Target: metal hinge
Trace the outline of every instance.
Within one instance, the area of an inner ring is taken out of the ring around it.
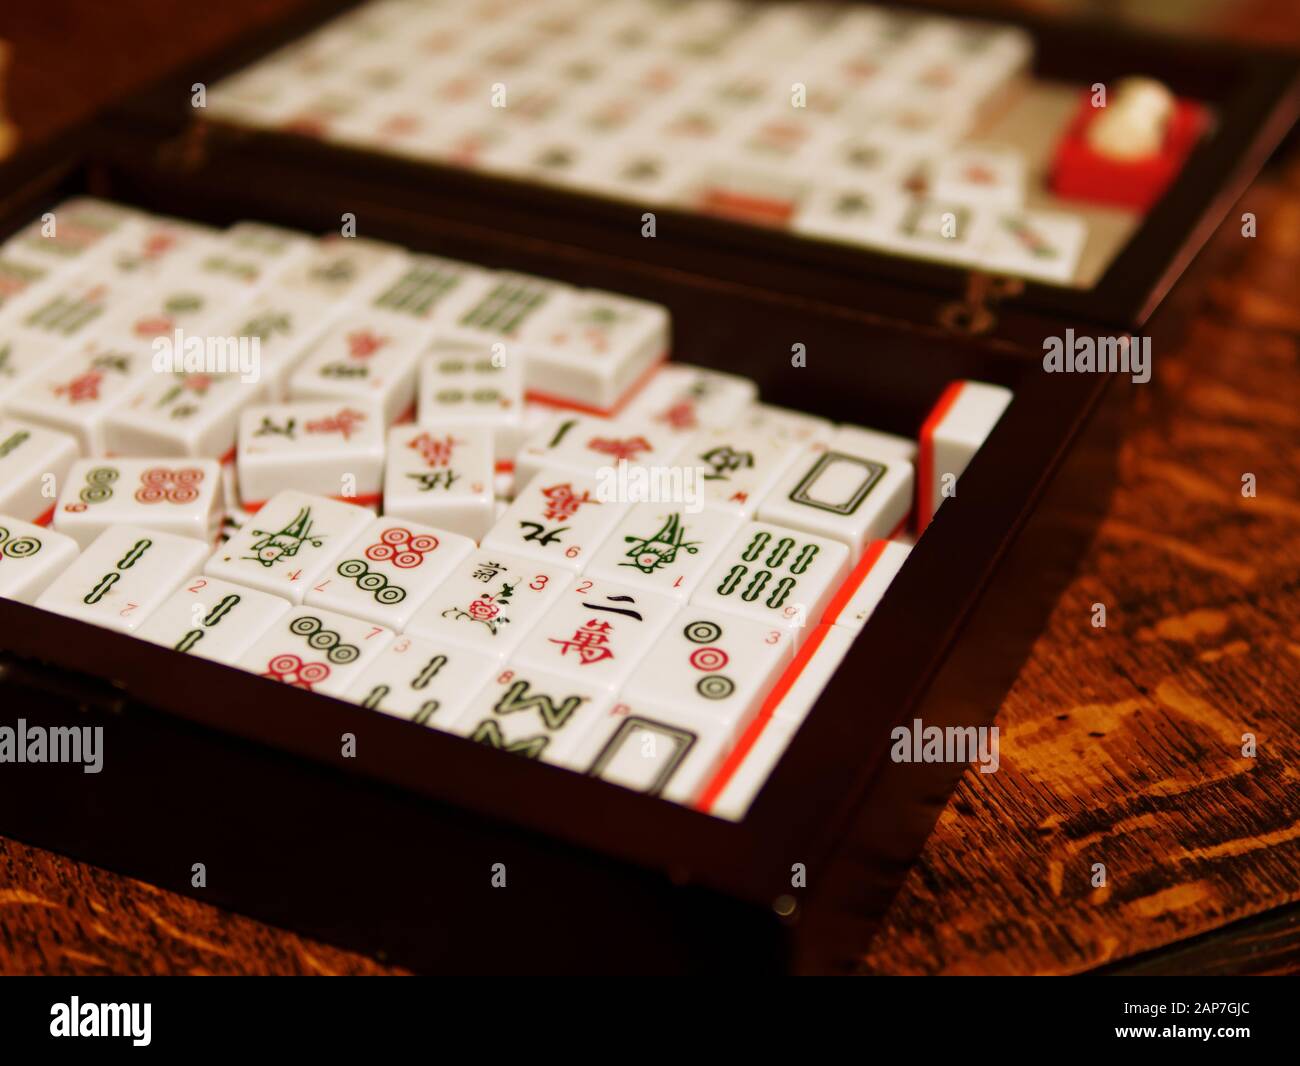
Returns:
[[[996,305],[1004,298],[1018,296],[1024,291],[1024,281],[1019,278],[984,274],[975,272],[968,275],[964,300],[945,305],[939,310],[938,321],[946,329],[965,334],[985,334],[997,325]]]

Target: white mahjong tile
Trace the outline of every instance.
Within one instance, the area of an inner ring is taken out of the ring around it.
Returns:
[[[389,430],[384,483],[384,515],[406,518],[481,540],[494,520],[494,468],[492,431],[474,426],[436,430],[419,425],[406,425]]]
[[[584,737],[572,757],[573,768],[583,774],[651,796],[659,796],[676,803],[689,803],[710,781],[732,747],[732,728],[726,723],[688,708],[660,705],[645,707],[620,699]]]
[[[343,697],[366,707],[435,728],[442,728],[460,714],[473,698],[502,667],[498,658],[444,643],[403,635],[398,636],[349,687]]]
[[[1014,149],[989,145],[965,144],[949,150],[930,161],[927,173],[927,195],[942,202],[967,202],[1014,210],[1024,206],[1027,164],[1024,154]]]
[[[525,328],[545,314],[552,314],[555,305],[573,299],[573,289],[563,284],[519,273],[499,272],[492,275],[490,283],[468,306],[461,308],[447,334],[458,338],[503,343],[507,362],[511,357],[513,347],[523,339]]]
[[[633,505],[595,554],[584,571],[584,577],[622,582],[639,589],[647,589],[684,603],[698,585],[709,565],[727,545],[742,521],[739,515],[709,508],[692,510],[682,504],[644,502]]]
[[[777,627],[789,630],[798,644],[807,628],[818,623],[825,609],[849,573],[849,547],[837,541],[761,521],[745,523],[707,572],[691,598],[691,605],[731,612]]]
[[[701,804],[700,809],[713,815],[735,821],[741,820],[760,791],[794,736],[797,728],[785,722],[769,720],[765,724],[760,734],[736,767],[719,786],[717,793]]]
[[[509,662],[445,728],[476,742],[534,759],[574,769],[573,755],[585,732],[593,728],[614,701],[611,692],[572,678]]]
[[[760,432],[790,445],[801,446],[816,446],[829,444],[835,430],[834,424],[828,419],[766,404],[755,404],[734,423],[738,429]]]
[[[482,541],[484,549],[528,556],[577,572],[581,570],[627,511],[628,505],[617,500],[617,487],[611,479],[560,469],[545,468],[519,489],[514,499]]]
[[[502,661],[546,615],[573,580],[573,575],[565,570],[529,559],[481,548],[466,558],[406,624],[405,634],[476,650]]]
[[[349,687],[379,656],[391,642],[394,634],[383,626],[311,606],[296,606],[284,614],[240,656],[235,665],[268,679],[326,695],[342,697]]]
[[[827,443],[829,449],[867,455],[878,456],[883,459],[898,459],[915,464],[918,451],[917,442],[911,438],[853,425],[838,425]]]
[[[115,525],[107,529],[43,591],[36,601],[37,607],[124,632],[134,632],[184,581],[198,572],[210,548],[202,541],[130,525]]]
[[[676,203],[692,188],[699,165],[684,154],[656,144],[630,143],[624,139],[620,139],[589,164],[590,184],[593,191],[622,200],[648,204]]]
[[[125,278],[155,284],[167,278],[174,264],[184,256],[214,238],[219,232],[209,227],[174,218],[143,218],[138,227],[131,227],[120,238],[113,241],[111,246],[101,258],[102,267]]]
[[[670,318],[664,306],[593,290],[581,290],[572,300],[559,303],[525,328],[521,338],[527,345],[526,383],[530,393],[603,410],[614,408],[668,352],[670,344]]]
[[[54,284],[55,266],[37,262],[28,262],[14,256],[4,244],[0,249],[0,309],[19,307],[37,298],[38,294]]]
[[[829,141],[824,147],[822,157],[818,160],[821,186],[835,185],[847,190],[860,189],[878,192],[889,191],[901,192],[921,168],[924,156],[901,141],[870,133],[856,133]]]
[[[920,482],[917,530],[923,530],[945,499],[956,492],[958,478],[983,444],[1011,401],[1012,393],[1004,387],[973,381],[953,382],[946,390],[922,427],[918,465]]]
[[[420,425],[433,430],[480,427],[491,431],[496,462],[512,459],[524,437],[524,361],[506,348],[503,342],[487,342],[480,339],[456,339],[437,336],[420,357],[417,409],[417,420]]]
[[[1082,251],[1087,240],[1087,224],[1081,216],[1039,211],[1004,211],[997,212],[978,264],[985,270],[1062,283],[1073,280]]]
[[[227,581],[201,575],[190,578],[151,614],[136,634],[139,638],[185,653],[232,665],[292,607],[288,600]]]
[[[409,256],[400,269],[394,272],[372,295],[367,306],[370,311],[430,324],[449,325],[471,306],[477,303],[496,283],[499,276],[462,262],[428,255]]]
[[[62,573],[69,567],[78,554],[79,548],[75,541],[61,534],[0,512],[0,597],[30,604]]]
[[[213,335],[233,340],[240,363],[252,363],[258,383],[265,385],[267,399],[281,403],[287,398],[289,377],[312,344],[345,311],[346,305],[334,299],[319,295],[304,287],[286,291],[277,288],[241,305],[218,320],[213,329]],[[241,378],[252,376],[241,371]]]
[[[868,547],[829,607],[823,619],[825,623],[844,627],[857,632],[865,625],[910,553],[912,547],[899,541],[876,541]]]
[[[101,341],[140,347],[158,357],[161,351],[175,364],[184,352],[187,337],[205,344],[209,325],[232,305],[222,291],[209,289],[200,281],[182,277],[175,279],[169,277],[133,293],[107,312],[93,327],[94,333]]]
[[[214,551],[204,567],[204,573],[302,603],[308,591],[327,571],[343,550],[374,517],[367,509],[294,490],[283,490],[266,502],[232,537]]]
[[[387,515],[374,520],[335,557],[326,573],[309,587],[305,603],[374,621],[400,633],[416,610],[477,546],[471,538]]]
[[[791,220],[791,228],[802,234],[845,243],[882,247],[888,245],[910,203],[904,194],[887,186],[877,186],[865,181],[823,183],[813,189],[803,201]]]
[[[106,417],[104,424],[105,451],[114,456],[190,457],[220,460],[234,455],[240,414],[244,407],[264,400],[265,387],[257,380],[247,380],[238,373],[212,373],[200,370],[161,373],[144,379],[126,402]]]
[[[712,777],[732,746],[731,730],[724,721],[686,709],[661,705],[646,710],[620,699],[584,736],[569,760],[577,771],[613,784],[680,803],[689,803]]]
[[[620,693],[621,699],[648,712],[676,710],[716,721],[727,727],[729,740],[735,741],[793,657],[793,643],[786,629],[694,604],[681,607],[649,655],[644,658]]]
[[[734,375],[678,363],[670,363],[659,370],[646,386],[624,409],[623,418],[647,420],[650,424],[681,434],[692,434],[699,429],[726,426],[740,418],[757,397],[757,388],[753,381]]]
[[[315,341],[288,378],[289,401],[329,400],[337,403],[368,401],[378,406],[386,423],[392,423],[414,404],[419,354],[427,343],[432,324],[413,317],[367,312],[348,312]]]
[[[977,264],[987,242],[994,216],[990,209],[965,203],[918,199],[908,206],[889,234],[885,244],[892,252],[962,266]]]
[[[640,470],[663,469],[677,461],[685,443],[682,437],[662,425],[655,425],[645,418],[624,417],[608,420],[592,416],[557,414],[523,444],[515,458],[516,491],[522,488],[542,469],[549,468],[569,470],[578,473],[611,475],[623,464]]]
[[[344,301],[363,303],[401,271],[408,259],[407,254],[397,246],[364,238],[346,237],[335,234],[318,240],[310,255],[288,269],[275,280],[274,295],[290,298],[302,297],[314,300],[325,306]]]
[[[530,665],[552,673],[568,675],[585,683],[616,691],[650,650],[677,610],[677,601],[645,588],[583,576],[570,586],[512,654],[510,663]]]
[[[521,177],[543,184],[582,189],[587,185],[593,172],[598,173],[607,145],[605,141],[592,139],[581,130],[558,124],[548,124],[546,128],[540,130],[528,141],[525,153],[520,161],[519,172]]]
[[[214,119],[237,124],[270,127],[278,126],[297,110],[310,91],[310,84],[303,80],[255,65],[211,87],[207,102],[207,111]]]
[[[225,301],[232,307],[247,299],[310,256],[314,245],[309,237],[276,227],[246,222],[236,224],[201,246],[179,257],[173,265],[173,273],[188,284],[199,288],[214,301]]]
[[[52,517],[66,474],[78,457],[79,451],[75,438],[63,432],[9,418],[0,419],[0,512],[30,522],[47,523]]]
[[[773,720],[797,727],[806,717],[850,649],[857,634],[852,629],[831,625],[819,625],[812,630],[798,651],[778,690],[772,693],[764,710]]]
[[[848,546],[856,562],[868,541],[887,538],[900,528],[912,508],[915,480],[913,465],[907,461],[879,455],[873,451],[831,449],[814,450],[798,457],[759,505],[758,514],[762,521],[835,539]]]
[[[106,316],[125,306],[135,293],[130,284],[101,271],[90,269],[64,281],[41,286],[17,300],[5,313],[5,318],[15,332],[27,332],[45,338],[47,349],[67,348],[97,336]]]
[[[85,549],[104,529],[117,524],[128,524],[210,542],[217,535],[222,513],[220,464],[212,460],[190,460],[100,458],[79,460],[72,465],[64,481],[52,522],[56,530],[74,538]]]
[[[751,517],[779,479],[796,460],[800,453],[789,441],[764,430],[726,427],[700,430],[688,443],[676,461],[695,470],[704,503],[709,507],[730,512],[740,517]]]
[[[143,231],[143,216],[134,209],[89,197],[77,197],[57,205],[6,242],[6,250],[21,260],[43,264],[60,273],[80,268],[99,259],[123,242],[131,240]]]
[[[149,352],[102,344],[92,341],[56,357],[44,369],[26,377],[21,394],[11,397],[8,413],[22,420],[35,422],[74,436],[82,455],[102,455],[105,451],[105,425],[107,417],[130,397],[135,388],[152,373]]]
[[[380,410],[372,404],[360,401],[303,401],[278,405],[253,405],[245,408],[240,415],[237,458],[240,494],[246,506],[254,508],[281,489],[289,486],[311,493],[339,498],[363,505],[377,503],[381,494],[385,443],[384,421]]]

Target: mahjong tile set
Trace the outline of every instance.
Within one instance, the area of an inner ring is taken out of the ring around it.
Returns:
[[[220,231],[85,197],[60,204],[0,247],[7,277],[0,331],[0,595],[299,688],[731,818],[740,818],[933,515],[1012,398],[1004,387],[953,381],[914,440],[768,405],[746,378],[668,360],[672,332],[668,309],[630,297],[424,255],[366,239],[310,236],[249,220]]]
[[[745,3],[734,0],[566,0],[538,5],[524,0],[377,0],[346,14],[214,85],[204,115],[221,123],[288,132],[347,147],[518,179],[651,208],[669,206],[787,230],[803,237],[1074,287],[1089,287],[1126,241],[1205,127],[1206,113],[1148,77],[1125,80],[1104,113],[1079,96],[1084,86],[1048,83],[1033,77],[1034,38],[1016,27],[858,4]]]

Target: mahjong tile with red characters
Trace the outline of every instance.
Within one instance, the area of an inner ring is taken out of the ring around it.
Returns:
[[[703,502],[710,508],[722,510],[744,518],[751,517],[782,476],[798,458],[800,450],[782,436],[760,429],[725,427],[702,430],[690,439],[676,461],[693,470]]]
[[[624,515],[629,505],[618,500],[617,487],[612,480],[562,469],[544,468],[523,488],[489,531],[482,543],[485,549],[529,556],[576,572],[581,570]]]
[[[690,603],[677,611],[669,626],[620,691],[620,698],[647,713],[680,713],[721,724],[732,741],[755,714],[773,684],[792,660],[793,642],[787,629]]]
[[[722,510],[679,503],[642,502],[633,505],[596,552],[584,570],[585,577],[619,582],[682,602],[686,601],[702,579],[709,566],[727,545],[741,524],[741,516]]]
[[[125,524],[107,527],[36,599],[37,607],[123,632],[134,632],[186,580],[197,573],[210,549],[203,541]]]
[[[232,665],[292,607],[288,600],[238,584],[203,575],[197,575],[190,578],[153,612],[136,633],[140,638],[184,653]]]
[[[433,592],[477,546],[471,538],[387,515],[371,522],[339,553],[324,575],[310,586],[304,601],[310,606],[318,606],[375,622],[399,632]]]
[[[668,355],[671,325],[667,310],[660,305],[593,290],[581,290],[569,301],[557,301],[526,326],[520,337],[527,346],[526,382],[530,397],[606,412],[615,408],[632,393],[654,366]]]
[[[849,572],[850,548],[837,541],[760,521],[745,523],[706,573],[691,598],[691,605],[727,611],[791,633],[797,644],[806,628],[818,623],[827,605]]]
[[[177,262],[217,237],[219,230],[179,219],[146,217],[141,219],[138,227],[129,227],[110,246],[99,260],[102,268],[138,283],[156,284],[167,277]]]
[[[414,405],[419,353],[428,340],[432,324],[414,318],[359,312],[346,313],[314,342],[288,378],[289,401],[373,402],[381,410],[385,424],[390,424]]]
[[[561,596],[510,657],[511,663],[534,667],[559,675],[566,675],[587,684],[616,691],[650,650],[677,610],[677,601],[643,588],[581,576]]]
[[[104,455],[106,450],[106,425],[108,417],[129,400],[134,391],[153,373],[148,350],[89,341],[49,361],[43,369],[25,379],[21,393],[11,397],[7,410],[11,416],[59,430],[75,437],[82,455]]]
[[[321,496],[315,496],[294,490],[283,490],[269,500],[207,558],[203,573],[301,603],[309,590],[325,576],[331,564],[375,517],[368,509]]]
[[[573,575],[561,568],[522,557],[500,553],[482,547],[465,558],[408,622],[404,634],[484,653],[500,661],[513,652],[534,626],[538,625],[572,583]]]
[[[758,396],[754,382],[739,376],[678,363],[663,366],[625,409],[623,415],[630,420],[641,420],[679,434],[691,434],[702,428],[727,426],[738,420]]]
[[[0,512],[0,597],[33,604],[38,597],[77,557],[80,547],[69,537]]]
[[[105,451],[114,456],[194,457],[221,460],[234,457],[240,415],[245,407],[265,401],[266,389],[255,369],[245,377],[237,369],[232,372],[182,371],[153,375],[140,383],[127,401],[104,419]]]
[[[111,459],[79,459],[68,471],[53,517],[54,529],[74,538],[84,549],[106,529],[122,523],[185,536],[211,543],[217,534],[222,514],[222,486],[219,464],[212,460]]]
[[[448,644],[403,634],[397,636],[383,651],[351,684],[343,697],[368,708],[434,728],[445,728],[502,667],[496,657]]]
[[[391,644],[394,634],[385,627],[316,607],[297,606],[284,614],[240,656],[235,665],[267,679],[331,696],[342,696],[353,682]]]
[[[397,427],[389,431],[384,481],[384,515],[406,518],[481,540],[495,519],[493,442],[491,430],[470,426],[434,429],[415,424]]]
[[[19,260],[38,263],[55,272],[65,275],[103,260],[116,249],[130,245],[145,232],[145,215],[131,208],[91,197],[75,197],[58,205],[15,235],[5,245],[6,253]]]
[[[69,434],[18,419],[2,418],[0,422],[0,513],[33,523],[46,524],[52,519],[58,496],[67,473],[79,455],[77,440]]]
[[[522,488],[543,468],[561,469],[587,474],[616,469],[622,464],[643,469],[665,468],[673,464],[682,452],[684,442],[679,435],[644,418],[624,417],[609,420],[586,415],[557,414],[523,443],[515,459],[516,489]]]
[[[598,686],[525,665],[508,662],[445,728],[472,741],[532,759],[577,769],[574,755],[585,733],[594,727],[614,701],[612,693]]]
[[[292,486],[305,492],[338,498],[362,505],[377,505],[381,495],[386,433],[382,413],[376,405],[359,400],[303,401],[277,405],[252,405],[242,410],[239,426],[237,456],[240,494],[246,508],[254,509],[282,487]]]
[[[417,408],[417,421],[422,426],[441,430],[462,427],[480,427],[491,431],[495,458],[499,463],[512,461],[525,435],[524,373],[523,362],[516,351],[513,358],[503,342],[436,336],[420,357]]]
[[[811,450],[797,457],[758,506],[758,516],[763,521],[836,539],[849,546],[855,562],[869,541],[891,537],[901,530],[913,505],[915,476],[911,462],[880,456],[873,451],[832,448]]]
[[[105,341],[142,348],[155,356],[164,353],[170,357],[169,364],[174,368],[182,367],[186,335],[201,341],[219,315],[235,305],[222,290],[207,291],[201,283],[169,278],[163,282],[134,291],[122,300],[121,305],[109,311],[94,327],[96,337]]]

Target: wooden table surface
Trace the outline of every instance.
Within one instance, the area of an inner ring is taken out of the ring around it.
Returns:
[[[1300,972],[1300,908],[1284,908],[1300,898],[1300,183],[1300,153],[1293,153],[1253,186],[1188,279],[1200,300],[1186,339],[1175,349],[1154,352],[1152,383],[1142,386],[1125,434],[1119,484],[1107,517],[998,715],[1003,744],[998,774],[966,774],[861,966],[875,974],[1139,972]],[[400,970],[15,841],[0,839],[0,973],[184,973],[369,974]],[[295,5],[289,0],[239,0],[208,7],[197,25],[182,0],[116,3],[110,7],[51,0],[4,27],[17,52],[9,99],[25,134],[59,128],[169,62],[202,53],[239,28]],[[1300,41],[1300,11],[1275,2],[1235,5],[1224,31]],[[1249,210],[1257,217],[1257,237],[1243,238],[1239,216]],[[1090,624],[1097,601],[1107,605],[1106,629]],[[1256,496],[1241,493],[1245,474],[1255,475]],[[1255,737],[1255,757],[1241,753],[1246,733]],[[1094,885],[1096,863],[1105,865],[1105,885]]]

